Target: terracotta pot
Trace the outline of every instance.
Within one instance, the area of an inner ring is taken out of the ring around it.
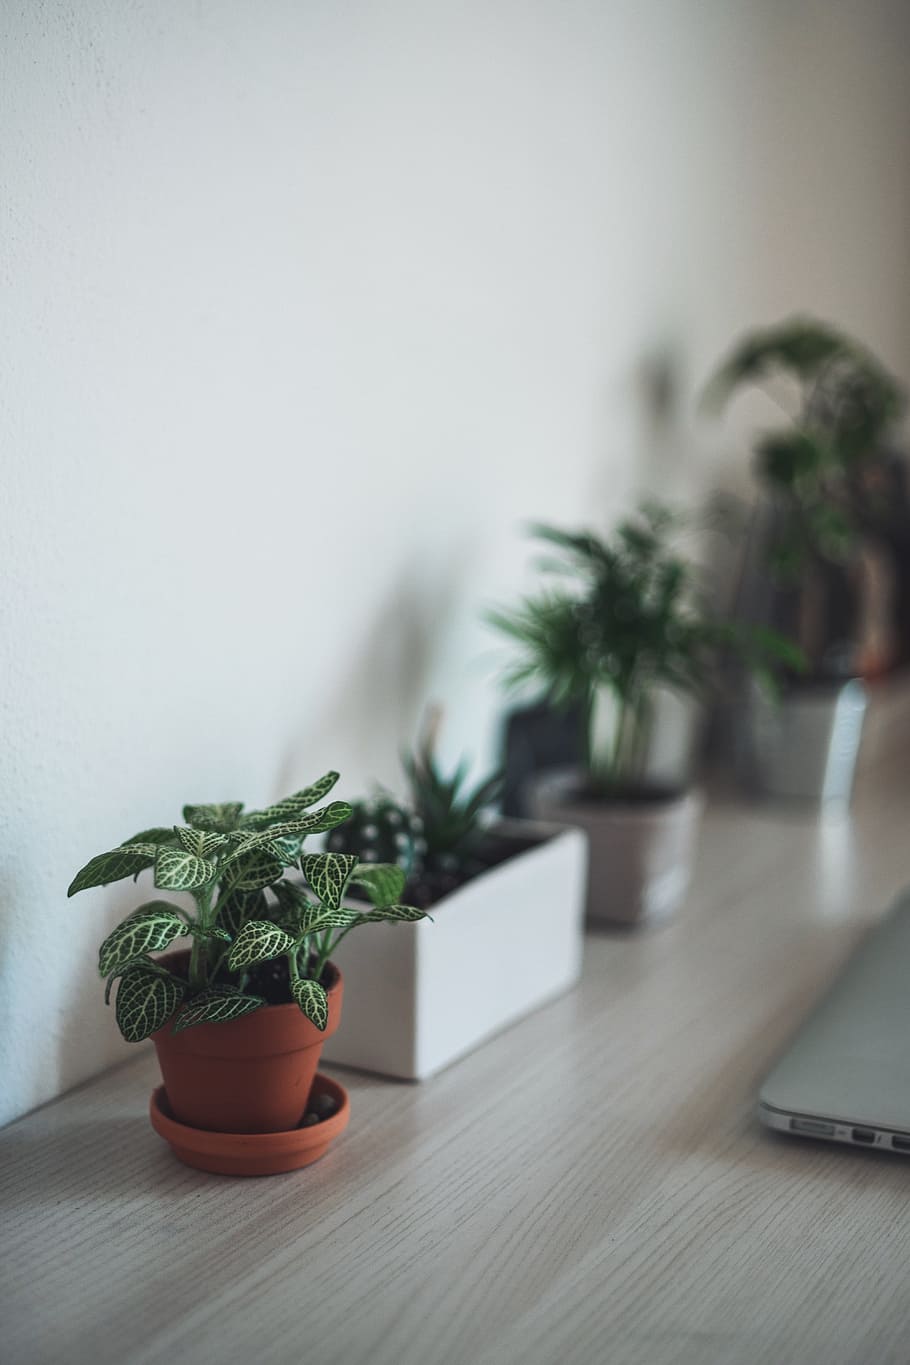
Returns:
[[[177,1122],[171,1115],[164,1087],[159,1087],[153,1092],[150,1103],[150,1120],[155,1131],[168,1142],[178,1159],[190,1166],[218,1174],[251,1176],[270,1175],[299,1169],[319,1159],[347,1126],[350,1111],[349,1098],[343,1086],[326,1076],[317,1074],[310,1097],[327,1097],[334,1102],[334,1113],[313,1126],[300,1127],[287,1132],[248,1134],[223,1133],[197,1129]]]
[[[328,991],[329,1011],[327,1029],[320,1033],[294,1003],[266,1006],[231,1022],[199,1025],[175,1035],[170,1023],[153,1035],[170,1111],[181,1124],[210,1131],[246,1134],[284,1132],[295,1129],[301,1121],[325,1041],[339,1026],[344,985],[339,971],[329,963],[333,979]],[[174,966],[184,954],[174,954],[166,960]]]
[[[658,922],[671,916],[683,902],[691,877],[703,799],[700,793],[693,790],[650,802],[595,802],[576,795],[583,780],[578,769],[545,774],[530,787],[530,801],[537,817],[580,827],[589,838],[589,869],[587,916],[590,922],[627,926]]]

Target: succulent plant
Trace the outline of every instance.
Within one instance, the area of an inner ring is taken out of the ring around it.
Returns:
[[[352,816],[329,833],[325,848],[331,852],[356,854],[361,862],[367,864],[394,864],[401,868],[408,881],[418,878],[422,871],[426,845],[422,820],[415,810],[397,802],[388,793],[380,792],[373,797],[352,802]]]
[[[467,762],[463,760],[449,776],[442,773],[435,758],[435,735],[440,715],[433,713],[416,750],[401,757],[409,788],[409,802],[399,803],[383,791],[372,798],[354,802],[352,816],[330,832],[325,845],[330,852],[354,854],[362,864],[394,863],[406,873],[407,894],[415,904],[424,908],[485,869],[486,832],[481,815],[501,794],[503,778],[498,772],[473,786],[467,785]]]
[[[404,756],[402,761],[409,784],[412,805],[422,823],[426,851],[424,871],[427,877],[454,876],[462,880],[474,872],[483,850],[485,831],[481,818],[484,811],[498,800],[502,790],[503,775],[498,772],[485,778],[473,787],[467,786],[468,761],[462,760],[450,776],[443,775],[437,763],[432,736],[424,740],[415,753]]]

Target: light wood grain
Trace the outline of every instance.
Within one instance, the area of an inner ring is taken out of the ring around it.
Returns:
[[[0,1358],[8,1365],[98,1362],[319,1362],[323,1365],[548,1365],[824,1362],[828,1365],[910,1362],[910,1163],[896,1157],[786,1140],[762,1131],[754,1117],[755,1090],[766,1068],[862,933],[910,877],[910,820],[905,713],[883,694],[874,762],[866,762],[849,820],[715,799],[708,811],[693,891],[677,922],[651,935],[590,936],[581,987],[421,1087],[345,1074],[353,1105],[351,1127],[322,1163],[290,1176],[248,1181],[210,1177],[180,1166],[148,1126],[144,1107],[157,1072],[149,1053],[0,1133],[2,1238]]]

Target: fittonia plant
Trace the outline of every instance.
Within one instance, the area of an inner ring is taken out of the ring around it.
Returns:
[[[327,831],[351,817],[351,805],[337,800],[311,811],[333,788],[339,775],[332,771],[312,785],[263,810],[245,813],[241,802],[183,807],[184,825],[144,830],[113,850],[94,857],[74,878],[67,895],[151,871],[157,891],[188,892],[195,903],[194,912],[168,900],[154,899],[141,904],[106,937],[99,950],[99,972],[106,981],[106,1002],[117,980],[116,1022],[127,1041],[139,1042],[170,1022],[175,1033],[199,1024],[234,1020],[269,1003],[255,984],[262,964],[286,964],[286,995],[320,1031],[327,1027],[328,996],[321,978],[334,948],[352,929],[371,922],[420,920],[425,912],[397,902],[404,888],[405,873],[393,864],[361,864],[354,855],[330,852],[303,853],[305,836]],[[183,936],[192,940],[185,975],[154,956]],[[369,911],[344,906],[347,888],[354,887],[373,905]]]

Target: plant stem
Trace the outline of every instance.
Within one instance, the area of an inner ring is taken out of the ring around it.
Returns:
[[[630,709],[630,704],[622,697],[619,701],[615,735],[609,773],[609,782],[614,788],[620,786],[623,758],[623,752]]]
[[[198,990],[205,984],[207,960],[207,947],[204,941],[194,936],[191,949],[189,973],[189,982],[192,990]],[[194,897],[197,907],[197,922],[200,928],[207,930],[210,926],[212,887],[201,887]]]

